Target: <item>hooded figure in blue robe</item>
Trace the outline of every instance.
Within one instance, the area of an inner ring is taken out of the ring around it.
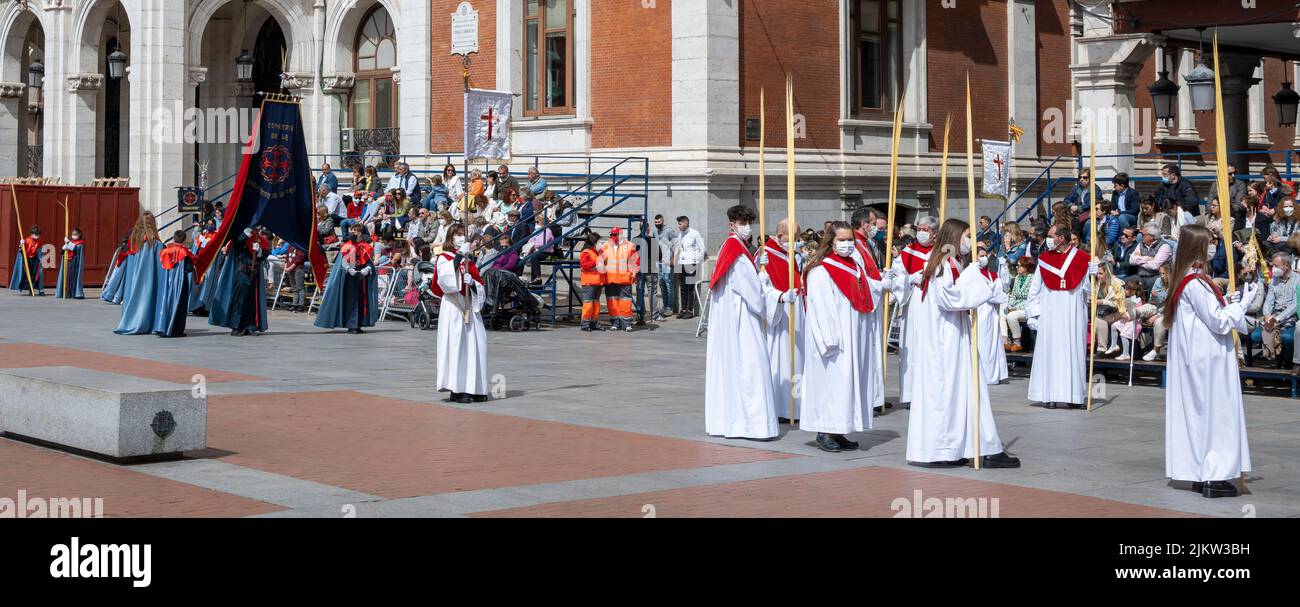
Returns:
[[[161,271],[159,256],[162,246],[159,240],[155,219],[151,213],[145,213],[137,223],[129,240],[127,260],[123,269],[124,275],[121,319],[114,333],[125,335],[149,334],[153,332],[153,323],[156,311],[159,275]]]
[[[245,336],[266,331],[268,327],[264,276],[261,265],[269,253],[269,241],[253,228],[248,228],[226,244],[226,259],[222,266],[215,289],[213,303],[209,311],[209,325],[230,328],[232,336]]]
[[[377,323],[379,314],[378,283],[378,274],[374,264],[373,247],[363,238],[364,227],[354,224],[340,249],[336,264],[328,278],[318,315],[314,323],[318,327],[327,329],[346,328],[350,334],[363,334],[362,327],[372,327]]]
[[[56,298],[64,299],[68,298],[77,299],[84,299],[84,293],[82,280],[84,263],[84,243],[80,228],[71,231],[71,238],[65,240],[63,247],[62,263],[60,268],[56,290]]]
[[[192,282],[193,266],[193,255],[185,245],[186,233],[182,230],[176,232],[171,243],[164,247],[160,255],[160,273],[158,304],[154,323],[154,333],[161,337],[185,337],[185,329],[189,305],[189,294]]]

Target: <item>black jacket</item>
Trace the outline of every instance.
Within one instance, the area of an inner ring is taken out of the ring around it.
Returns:
[[[1171,200],[1176,203],[1194,217],[1200,216],[1200,198],[1195,188],[1190,181],[1180,178],[1177,184],[1161,184],[1154,193],[1159,209],[1163,209],[1166,201]]]

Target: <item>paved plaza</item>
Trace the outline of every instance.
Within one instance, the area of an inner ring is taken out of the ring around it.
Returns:
[[[1024,376],[990,389],[1001,438],[1025,465],[1017,470],[923,469],[904,461],[907,411],[893,408],[877,418],[875,430],[850,437],[863,443],[861,451],[829,454],[815,448],[813,434],[794,430],[771,442],[715,439],[703,435],[704,340],[694,338],[695,322],[670,320],[630,333],[588,334],[568,326],[527,333],[489,333],[489,369],[498,398],[482,404],[460,405],[433,389],[435,336],[391,321],[362,336],[322,332],[305,315],[273,312],[266,336],[237,338],[192,317],[187,340],[113,335],[120,309],[94,299],[69,301],[0,294],[0,368],[68,366],[189,384],[201,375],[209,394],[207,449],[173,462],[119,466],[0,437],[0,496],[103,497],[106,517],[218,516],[223,517],[659,516],[888,517],[919,498],[995,498],[998,516],[1067,517],[1300,516],[1300,402],[1273,393],[1248,393],[1245,402],[1254,469],[1241,498],[1212,500],[1170,486],[1164,475],[1164,392],[1157,387],[1110,384],[1092,412],[1045,409],[1027,402]]]

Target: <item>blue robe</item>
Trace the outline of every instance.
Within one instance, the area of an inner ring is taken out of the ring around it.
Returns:
[[[197,316],[207,316],[212,308],[217,287],[220,281],[221,270],[226,257],[224,253],[218,252],[214,260],[205,273],[203,282],[191,290],[189,296],[189,312]]]
[[[14,270],[9,283],[10,290],[25,293],[30,291],[23,268],[23,254],[16,254],[13,268]],[[27,259],[28,268],[31,272],[32,279],[35,284],[35,290],[39,293],[44,293],[43,286],[43,272],[40,266],[39,256]]]
[[[136,254],[128,256],[125,266],[121,319],[114,333],[124,335],[149,334],[153,332],[153,324],[156,314],[159,278],[161,271],[161,264],[159,257],[161,246],[158,241],[150,241],[145,243]]]
[[[123,297],[127,263],[129,258],[118,265],[110,268],[108,276],[101,293],[100,299],[105,302],[117,305],[121,303]],[[112,258],[115,262],[121,252],[120,246],[119,249],[115,250]]]
[[[169,270],[160,268],[158,303],[153,324],[155,334],[164,337],[179,337],[185,334],[186,319],[188,315],[189,297],[193,268],[191,260],[187,259]]]
[[[64,251],[64,262],[60,268],[56,290],[56,298],[67,298],[84,299],[84,293],[82,281],[84,252],[84,244],[76,246],[72,253],[71,259],[68,259],[68,251]],[[65,293],[65,273],[67,289],[68,293]]]
[[[241,233],[233,243],[218,276],[218,282],[215,286],[212,306],[209,310],[208,323],[213,326],[220,326],[235,330],[251,330],[262,332],[268,329],[265,289],[265,280],[262,270],[262,262],[266,252],[255,258],[245,245],[245,240]]]
[[[340,254],[339,262],[329,276],[317,317],[314,322],[315,326],[326,329],[342,328],[355,329],[376,326],[379,317],[378,280],[378,273],[372,262],[365,265],[372,269],[368,276],[357,275],[349,277],[346,263]]]

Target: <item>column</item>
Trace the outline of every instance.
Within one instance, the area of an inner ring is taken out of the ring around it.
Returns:
[[[1095,140],[1099,174],[1106,175],[1121,171],[1132,173],[1134,165],[1133,156],[1101,157],[1111,155],[1130,155],[1135,153],[1134,121],[1137,74],[1146,60],[1156,49],[1161,37],[1149,34],[1087,36],[1078,41],[1076,63],[1070,66],[1077,94],[1079,109],[1076,115],[1080,122],[1079,138],[1085,154],[1090,151],[1091,145]]]
[[[0,145],[0,176],[18,176],[25,173],[19,169],[25,167],[25,158],[20,158],[20,151],[26,151],[26,142],[22,141],[21,122],[22,112],[26,112],[26,87],[24,83],[8,82],[0,82],[0,142],[5,142]]]
[[[736,147],[740,133],[739,102],[739,53],[740,49],[738,3],[714,2],[672,2],[672,141],[675,148]]]
[[[1249,106],[1249,90],[1260,82],[1254,76],[1261,63],[1261,57],[1257,55],[1246,55],[1220,52],[1220,79],[1224,104],[1225,140],[1228,153],[1247,150],[1250,135]],[[1248,172],[1248,157],[1244,155],[1230,155],[1230,160],[1243,173]]]
[[[1026,131],[1026,135],[1015,147],[1016,156],[1034,157],[1038,156],[1037,84],[1037,42],[1035,0],[1011,0],[1007,7],[1009,60],[1007,71],[1009,113],[1018,125]]]
[[[450,28],[443,32],[431,33],[430,3],[422,1],[401,3],[401,14],[393,16],[398,27],[397,40],[400,74],[394,73],[394,83],[400,78],[398,89],[400,109],[400,151],[404,154],[428,154],[432,152],[430,148],[431,108],[429,97],[431,88],[430,58],[431,52],[430,41],[431,35],[450,37]],[[491,25],[480,20],[480,35],[489,32]],[[453,10],[455,5],[450,3],[438,3]],[[441,162],[435,170],[441,171]]]
[[[1253,148],[1267,149],[1271,146],[1266,127],[1266,104],[1269,100],[1263,89],[1263,66],[1262,62],[1254,69],[1253,77],[1257,82],[1249,88],[1248,97],[1249,146]]]
[[[189,107],[190,78],[185,61],[185,3],[168,0],[140,0],[130,20],[134,30],[131,35],[130,70],[128,77],[130,129],[124,136],[130,138],[128,173],[132,185],[140,188],[141,204],[144,209],[159,213],[175,204],[175,188],[189,183],[193,164],[186,166],[185,158],[192,158],[192,146],[186,145],[183,131],[166,138],[153,136],[152,127],[156,121],[165,117],[172,118],[177,109]],[[171,217],[159,217],[164,222]]]

